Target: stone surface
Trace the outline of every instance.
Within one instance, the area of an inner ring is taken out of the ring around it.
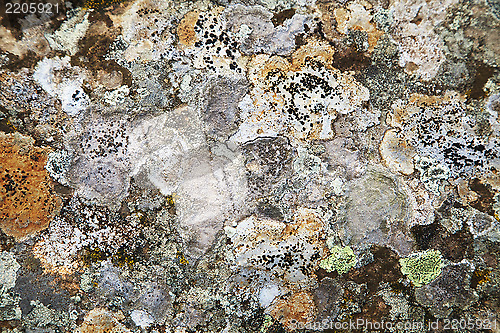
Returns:
[[[498,0],[207,0],[196,1],[110,0],[52,0],[8,13],[9,1],[0,6],[0,326],[1,333],[108,332],[188,333],[197,332],[251,333],[359,331],[418,332],[447,330],[446,320],[473,323],[466,331],[494,331],[499,328],[500,240],[500,19]]]

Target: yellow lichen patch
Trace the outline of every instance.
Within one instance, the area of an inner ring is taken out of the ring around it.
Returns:
[[[4,233],[14,237],[17,241],[25,239],[46,228],[52,218],[59,210],[61,206],[61,199],[54,193],[52,184],[48,174],[44,167],[47,159],[47,150],[33,146],[34,140],[18,133],[10,134],[0,133],[0,226]]]
[[[179,252],[177,252],[176,257],[180,264],[185,265],[189,264],[189,262],[185,257],[183,253]]]
[[[471,287],[473,288],[477,288],[477,286],[486,283],[490,281],[490,277],[489,276],[491,272],[489,269],[476,269],[473,273],[473,274],[471,278]]]
[[[295,293],[287,299],[278,300],[271,305],[270,314],[290,331],[298,328],[303,325],[310,323],[314,320],[316,313],[316,307],[312,295],[306,291]]]
[[[196,33],[194,28],[198,20],[199,15],[198,11],[191,11],[186,14],[182,19],[180,23],[177,28],[177,33],[179,41],[182,45],[189,46],[193,46],[197,39]]]
[[[95,308],[88,313],[85,317],[82,325],[75,330],[76,333],[104,333],[108,332],[117,333],[128,333],[131,331],[119,322],[125,318],[121,312],[113,313],[101,308]]]
[[[103,9],[119,3],[123,2],[123,0],[86,0],[84,4],[84,8],[87,9]]]
[[[410,146],[407,143],[403,138],[399,136],[397,131],[393,129],[389,129],[384,135],[379,147],[380,154],[389,169],[394,172],[399,172],[406,175],[412,174],[414,170],[413,156],[415,155],[414,149]]]
[[[356,2],[358,1],[350,3],[346,8],[338,8],[334,10],[334,16],[337,23],[337,28],[338,32],[345,34],[349,32],[349,30],[358,30],[367,32],[369,45],[368,52],[373,52],[378,40],[383,34],[383,32],[377,29],[374,23],[372,23],[372,15],[366,10],[371,8],[371,6],[367,1]]]

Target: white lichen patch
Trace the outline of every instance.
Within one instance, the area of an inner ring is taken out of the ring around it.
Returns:
[[[60,151],[49,152],[47,162],[45,168],[48,172],[51,177],[58,182],[63,185],[68,185],[68,181],[66,175],[69,170],[71,166],[71,157],[66,150],[58,150]]]
[[[190,34],[180,34],[180,30],[178,29],[181,38],[181,42],[180,46],[186,56],[192,59],[192,66],[197,69],[206,69],[210,74],[223,75],[243,75],[245,71],[245,67],[239,62],[242,55],[238,49],[238,43],[237,38],[232,31],[227,30],[227,19],[222,13],[223,7],[217,7],[209,11],[190,14],[192,19],[185,21],[181,31],[190,31]]]
[[[45,34],[45,37],[53,50],[63,51],[72,56],[76,54],[78,50],[78,42],[84,37],[89,26],[89,21],[88,19],[89,13],[81,8],[74,16],[63,22],[58,30],[51,34]]]
[[[12,253],[4,251],[0,253],[0,294],[4,294],[7,291],[15,286],[17,276],[17,272],[21,266],[17,262]]]
[[[240,50],[246,55],[265,53],[263,54],[289,55],[295,49],[295,36],[305,33],[305,26],[312,28],[314,24],[310,16],[296,13],[290,18],[284,21],[283,24],[276,26],[272,23],[273,14],[265,8],[261,6],[245,6],[239,4],[228,7],[225,11],[228,23],[228,29],[233,33],[237,40]]]
[[[173,24],[173,10],[171,2],[163,2],[159,3],[148,0],[139,0],[132,3],[122,15],[110,15],[115,24],[122,28],[121,40],[126,44],[126,48],[123,52],[122,58],[129,62],[136,61],[155,61],[166,58],[170,58],[175,54],[173,46],[175,38],[171,31]]]
[[[232,251],[229,255],[231,261],[236,267],[268,272],[276,278],[290,285],[303,287],[310,286],[315,280],[313,273],[318,266],[323,253],[324,241],[322,237],[324,230],[323,223],[313,210],[302,208],[297,211],[293,222],[289,223],[280,222],[268,219],[263,219],[252,216],[241,221],[234,230],[227,229],[231,235]]]
[[[400,54],[399,65],[405,68],[405,71],[410,74],[415,74],[421,77],[423,80],[428,81],[435,77],[441,65],[445,61],[445,56],[443,50],[444,44],[438,36],[432,35],[412,35],[408,36],[402,37],[399,43],[400,47]]]
[[[466,177],[474,173],[481,173],[493,167],[498,169],[500,162],[500,149],[498,136],[478,136],[475,131],[478,125],[476,118],[468,112],[463,99],[456,93],[449,92],[442,97],[435,97],[415,94],[407,101],[397,101],[393,106],[393,112],[390,118],[390,125],[399,129],[406,142],[413,147],[421,158],[429,158],[436,161],[435,163],[442,165],[443,172],[453,177],[462,176]]]
[[[115,106],[124,102],[126,97],[129,95],[130,91],[129,87],[125,85],[123,85],[111,91],[106,91],[104,94],[104,99],[107,104],[111,106]]]
[[[163,115],[141,122],[130,134],[129,154],[133,167],[131,174],[143,185],[156,187],[164,195],[176,194],[176,204],[180,226],[180,233],[189,245],[190,255],[199,256],[209,248],[217,232],[222,229],[224,219],[238,217],[245,208],[246,186],[240,181],[243,163],[238,153],[232,153],[223,147],[212,156],[204,139],[203,129],[198,115],[192,108],[182,107],[173,111],[171,115]]]
[[[261,55],[255,57],[249,65],[251,69],[249,77],[254,86],[250,93],[240,102],[243,123],[233,138],[236,142],[246,142],[260,136],[290,135],[295,138],[304,140],[321,139],[331,139],[335,136],[332,124],[339,114],[347,114],[359,109],[364,110],[364,104],[369,100],[369,91],[348,74],[339,71],[324,64],[326,52],[334,52],[325,46],[314,42],[296,51],[291,57],[295,60],[291,64],[284,58]],[[304,61],[309,48],[315,60]]]
[[[58,98],[61,102],[62,110],[71,116],[75,116],[88,108],[90,104],[89,96],[85,92],[82,86],[87,76],[84,70],[76,66],[71,66],[69,57],[55,57],[50,59],[46,58],[39,62],[36,67],[33,77],[38,84],[51,96]]]
[[[409,0],[394,2],[391,8],[394,30],[392,34],[395,40],[399,42],[399,46],[400,56],[399,63],[408,73],[417,75],[423,80],[428,81],[435,77],[438,72],[439,68],[445,59],[444,50],[444,44],[441,38],[434,32],[434,28],[445,19],[448,7],[458,2],[457,0],[435,1]]]
[[[413,173],[414,169],[413,157],[414,153],[411,148],[406,144],[405,140],[400,137],[403,136],[393,129],[389,129],[384,135],[379,148],[381,156],[389,169],[394,172],[399,172],[406,175],[409,175]]]
[[[145,311],[141,310],[133,310],[130,314],[131,319],[133,320],[136,325],[137,326],[143,328],[141,329],[146,329],[154,323],[154,319],[150,314]]]
[[[133,216],[125,223],[117,224],[118,219],[108,211],[97,207],[84,205],[75,198],[70,205],[79,212],[71,216],[58,216],[51,223],[46,234],[35,243],[32,250],[35,257],[39,259],[45,272],[66,276],[72,274],[83,266],[79,256],[84,248],[104,253],[113,254],[126,244],[130,249],[132,244],[139,244],[135,239],[139,236],[138,219]]]

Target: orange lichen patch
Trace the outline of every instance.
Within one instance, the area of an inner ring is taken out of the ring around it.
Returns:
[[[131,331],[119,322],[125,318],[121,312],[113,313],[101,308],[95,308],[88,313],[85,317],[82,325],[75,330],[76,333],[105,333],[109,332],[116,333],[128,333]]]
[[[196,33],[194,28],[198,20],[199,15],[198,11],[191,11],[186,14],[182,19],[177,28],[177,33],[180,43],[186,46],[193,46],[197,39]]]
[[[278,300],[271,305],[270,313],[274,319],[278,320],[285,327],[290,330],[296,329],[313,321],[316,315],[316,307],[312,296],[308,291],[303,291],[294,294],[287,299],[282,300]]]
[[[274,71],[288,71],[290,67],[290,64],[287,59],[277,56],[269,57],[268,55],[260,54],[253,57],[249,63],[249,71],[250,77],[255,79],[260,80],[260,78],[267,78],[268,74]]]
[[[431,96],[415,93],[411,95],[407,103],[396,102],[393,106],[393,110],[392,114],[389,114],[386,121],[388,125],[395,127],[400,127],[403,123],[414,115],[422,112],[421,107],[433,106],[437,106],[441,104],[465,102],[465,98],[457,93],[449,91],[447,91],[444,96]]]
[[[338,8],[334,10],[334,16],[337,23],[337,31],[345,35],[350,30],[358,30],[367,32],[369,45],[368,52],[373,52],[379,38],[383,35],[383,31],[378,30],[372,22],[372,15],[366,10],[371,8],[371,6],[368,2],[364,1],[353,2],[348,5],[347,8]]]
[[[294,217],[294,224],[287,224],[282,234],[282,240],[292,236],[303,236],[307,237],[309,242],[313,243],[318,241],[320,234],[324,231],[322,222],[315,212],[312,210],[304,208],[299,209]]]
[[[47,157],[47,150],[33,146],[34,140],[18,133],[8,134],[0,133],[0,226],[4,233],[13,237],[18,241],[25,239],[46,228],[54,215],[59,211],[62,202],[59,196],[54,193],[52,184],[48,174],[44,167]]]
[[[412,174],[414,170],[413,156],[415,155],[415,150],[411,146],[407,144],[406,140],[398,135],[398,131],[390,128],[384,135],[379,147],[379,152],[387,167],[394,172],[399,172],[406,175]]]
[[[326,42],[314,39],[310,39],[307,44],[303,45],[291,55],[292,63],[291,63],[285,58],[278,56],[269,56],[264,54],[260,54],[253,57],[252,58],[248,65],[250,79],[259,80],[266,79],[269,73],[279,71],[283,72],[294,71],[299,71],[306,65],[308,60],[315,60],[320,62],[328,68],[332,69],[331,65],[336,50]]]
[[[314,39],[310,39],[307,44],[302,46],[292,54],[292,65],[290,69],[296,71],[300,70],[305,64],[307,59],[313,59],[318,60],[322,63],[329,68],[332,68],[328,65],[333,62],[333,57],[335,53],[335,49],[327,42]]]

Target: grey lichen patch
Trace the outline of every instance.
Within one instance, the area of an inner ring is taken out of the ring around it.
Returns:
[[[202,112],[201,117],[205,124],[207,134],[212,137],[222,140],[226,139],[237,131],[238,125],[240,118],[238,104],[241,99],[248,91],[249,85],[246,80],[220,77],[214,78],[209,81],[203,94],[205,95],[205,107]]]
[[[0,320],[21,320],[21,310],[18,304],[19,298],[9,292],[15,285],[17,277],[17,273],[20,267],[12,253],[3,250],[0,254],[0,309],[1,307],[0,316]]]
[[[447,180],[449,177],[449,169],[444,165],[440,165],[439,162],[431,158],[416,156],[415,159],[416,164],[416,168],[419,172],[421,182],[423,183],[427,190],[435,194],[435,195],[439,195],[440,191],[439,189],[443,181]]]
[[[0,269],[2,273],[0,282],[2,294],[8,290],[14,287],[17,275],[16,273],[20,267],[12,253],[4,251],[0,253]]]
[[[375,170],[370,170],[362,177],[353,181],[349,186],[348,197],[343,218],[344,222],[340,230],[340,235],[345,242],[351,246],[359,246],[372,243],[390,245],[402,253],[407,253],[410,248],[411,241],[408,236],[407,223],[411,215],[407,198],[398,180],[381,171]]]
[[[37,300],[30,303],[33,307],[32,311],[23,318],[26,324],[32,327],[38,328],[59,327],[66,327],[69,329],[76,327],[75,322],[76,318],[70,319],[69,313],[64,312],[60,312],[52,309]]]
[[[60,28],[52,34],[46,34],[45,37],[53,50],[63,51],[72,56],[78,51],[78,42],[84,37],[89,25],[89,21],[88,19],[89,13],[82,9],[62,24]]]
[[[471,264],[467,263],[458,264],[444,267],[440,277],[429,284],[417,289],[415,295],[418,302],[423,305],[429,308],[430,312],[435,316],[439,318],[446,318],[456,307],[465,309],[472,304],[477,301],[478,297],[475,291],[469,288]]]
[[[68,181],[65,174],[69,171],[71,164],[71,156],[64,150],[59,150],[61,151],[49,152],[47,162],[45,167],[51,177],[58,182],[63,185],[68,185]]]

